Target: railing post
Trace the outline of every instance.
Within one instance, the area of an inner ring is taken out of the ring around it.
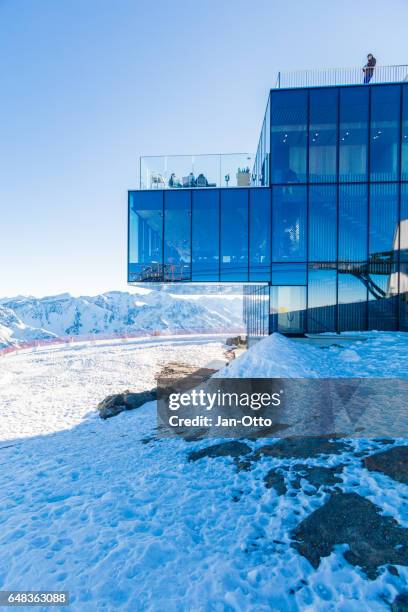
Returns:
[[[281,73],[279,70],[278,75],[278,88],[280,88],[281,80]]]

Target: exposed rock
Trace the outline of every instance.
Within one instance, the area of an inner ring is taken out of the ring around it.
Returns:
[[[292,485],[296,488],[300,488],[300,479],[305,478],[314,487],[318,489],[322,486],[327,487],[331,487],[337,484],[342,483],[342,479],[337,476],[342,472],[343,467],[342,465],[330,468],[322,466],[312,466],[300,464],[297,464],[292,467],[297,472],[297,476]]]
[[[283,495],[287,492],[287,488],[285,482],[284,476],[278,471],[274,469],[271,469],[264,478],[266,488],[274,488],[279,496]]]
[[[367,457],[364,461],[364,465],[368,470],[381,472],[392,478],[405,484],[408,484],[408,446],[396,446],[390,449]]]
[[[232,441],[230,442],[222,443],[203,448],[198,451],[190,452],[188,456],[189,461],[195,461],[205,457],[225,457],[223,456],[237,457],[251,453],[251,448],[245,443],[237,441]]]
[[[408,592],[406,592],[398,594],[391,606],[391,612],[408,612]]]
[[[121,393],[108,396],[99,403],[97,407],[99,414],[102,419],[106,419],[115,416],[120,413],[127,410],[133,410],[150,401],[156,400],[157,396],[156,388],[151,390],[139,392],[131,392],[127,390]]]
[[[349,449],[347,443],[341,441],[333,440],[326,438],[285,438],[274,444],[263,446],[256,451],[252,458],[255,462],[264,456],[269,456],[283,458],[303,458],[314,457],[323,454],[339,454]]]
[[[408,566],[408,529],[401,527],[393,517],[380,515],[380,508],[368,500],[354,493],[347,493],[335,492],[326,504],[315,511],[305,519],[291,533],[293,540],[292,546],[308,559],[314,568],[318,568],[321,558],[330,555],[336,544],[348,544],[349,548],[344,554],[345,559],[351,564],[360,567],[370,579],[374,579],[378,576],[380,566],[391,564]]]

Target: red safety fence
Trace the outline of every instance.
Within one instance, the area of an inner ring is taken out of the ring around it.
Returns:
[[[0,349],[0,357],[5,355],[23,350],[32,349],[56,345],[66,345],[90,342],[91,343],[107,340],[118,340],[124,342],[128,340],[164,336],[189,336],[202,335],[206,336],[223,335],[233,336],[245,333],[243,329],[235,329],[209,331],[208,329],[202,329],[186,330],[178,329],[176,330],[169,330],[145,331],[134,333],[102,334],[93,334],[73,336],[68,336],[34,340],[30,342],[22,342],[16,345],[11,345]]]

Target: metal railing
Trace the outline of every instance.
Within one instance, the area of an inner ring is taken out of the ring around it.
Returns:
[[[140,161],[140,189],[169,189],[192,188],[221,187],[249,187],[251,183],[251,174],[253,163],[253,155],[246,153],[232,153],[226,154],[173,155],[153,156],[141,156]]]
[[[275,84],[275,88],[294,88],[328,86],[364,84],[367,79],[362,67],[347,67],[345,68],[338,68],[286,71],[279,72]],[[375,66],[370,77],[369,84],[388,83],[401,82],[408,81],[408,65],[394,65],[390,66]]]

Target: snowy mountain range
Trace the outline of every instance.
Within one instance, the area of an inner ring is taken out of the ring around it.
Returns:
[[[187,299],[180,295],[173,295],[166,292],[140,289],[135,293],[120,292],[114,291],[95,296],[72,297],[69,293],[60,295],[41,298],[29,297],[0,298],[0,348],[40,339],[71,336],[82,336],[104,334],[113,335],[118,334],[163,331],[173,332],[182,330],[199,332],[204,331],[214,332],[235,331],[242,329],[242,302],[240,296],[198,295],[190,295]]]

